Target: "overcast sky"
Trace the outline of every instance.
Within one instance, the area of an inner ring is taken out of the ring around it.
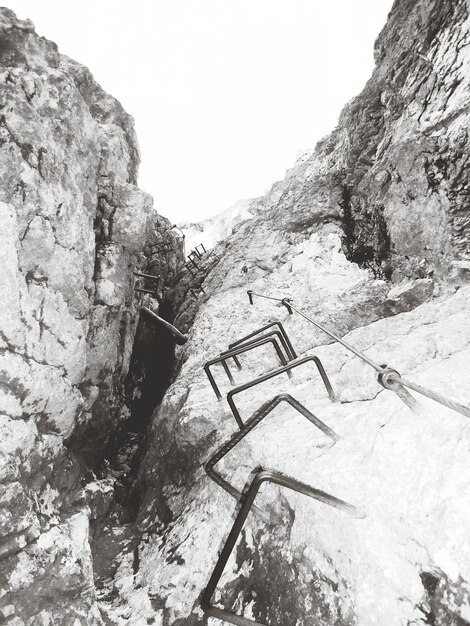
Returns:
[[[373,68],[373,44],[391,8],[392,0],[132,0],[82,0],[73,3],[62,0],[5,0],[20,18],[31,18],[40,34],[58,43],[60,51],[88,66],[100,84],[120,101],[135,118],[142,158],[139,185],[154,196],[158,211],[174,221],[196,221],[215,214],[243,198],[259,196],[290,168],[300,150],[313,147],[316,141],[333,129],[343,105],[362,89]]]

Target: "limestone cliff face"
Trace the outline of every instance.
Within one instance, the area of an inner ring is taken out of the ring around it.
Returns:
[[[469,67],[470,61],[468,4],[463,0],[418,2],[414,0],[397,0],[386,25],[375,44],[376,67],[364,90],[345,106],[336,129],[319,143],[314,151],[288,172],[285,180],[275,184],[270,193],[251,204],[250,212],[265,211],[277,228],[304,231],[326,221],[340,225],[343,231],[343,245],[348,258],[362,266],[372,268],[377,276],[395,279],[435,277],[442,278],[470,267],[470,254],[468,190],[468,153]]]
[[[177,309],[176,321],[191,327],[189,342],[180,353],[181,371],[156,412],[138,482],[141,503],[135,549],[116,559],[114,578],[101,589],[102,609],[112,623],[169,626],[217,624],[200,611],[200,598],[231,525],[237,504],[205,475],[202,466],[237,427],[225,398],[231,387],[222,369],[214,371],[224,396],[218,403],[201,367],[234,340],[275,319],[283,322],[299,355],[319,355],[340,399],[331,405],[316,371],[300,370],[291,379],[277,378],[239,396],[238,405],[244,420],[280,391],[291,393],[343,438],[334,445],[295,412],[281,407],[231,452],[219,469],[240,491],[256,466],[279,470],[363,509],[365,517],[358,521],[296,494],[267,487],[258,500],[265,515],[251,514],[213,601],[261,623],[274,625],[461,626],[470,622],[470,539],[467,527],[470,480],[466,459],[470,443],[468,420],[430,401],[422,400],[423,414],[414,414],[393,393],[380,387],[372,370],[299,317],[289,315],[281,305],[258,298],[250,307],[245,290],[292,299],[304,312],[340,334],[379,363],[387,363],[411,379],[469,405],[470,397],[463,365],[470,356],[468,264],[468,215],[466,178],[469,62],[467,2],[398,0],[376,45],[377,68],[362,93],[345,107],[336,130],[265,195],[249,207],[254,217],[240,224],[229,238],[217,245],[205,265],[204,295],[196,302],[187,300]],[[242,358],[243,370],[233,372],[237,386],[279,364],[267,348]]]
[[[470,62],[468,5],[464,0],[416,2],[412,0],[397,0],[385,28],[378,38],[375,47],[376,68],[362,93],[345,107],[335,131],[320,142],[312,156],[300,167],[293,170],[277,205],[288,221],[302,227],[321,218],[340,222],[344,231],[344,246],[349,260],[371,267],[380,275],[397,279],[408,277],[448,276],[451,269],[467,265],[470,254],[468,191],[468,149],[469,66]],[[287,207],[295,207],[296,220],[286,211]]]
[[[131,355],[141,299],[134,292],[134,269],[146,268],[147,258],[143,253],[146,242],[160,239],[150,197],[136,186],[139,155],[132,119],[116,100],[102,90],[85,67],[59,54],[54,43],[37,36],[30,21],[19,21],[9,9],[0,9],[0,246],[2,298],[0,320],[0,622],[12,624],[101,624],[95,598],[89,536],[89,518],[99,487],[83,490],[102,462],[109,436],[126,416],[123,386]]]
[[[297,306],[381,363],[387,363],[413,380],[466,404],[470,402],[466,366],[470,357],[468,264],[467,137],[469,75],[468,8],[464,0],[397,0],[376,45],[376,70],[362,93],[345,107],[337,128],[263,197],[250,204],[252,218],[237,224],[232,234],[201,260],[195,277],[182,268],[182,244],[168,222],[152,216],[149,198],[136,187],[137,150],[129,116],[95,84],[88,71],[65,57],[7,10],[0,11],[2,68],[0,101],[2,260],[5,299],[1,314],[1,530],[0,606],[3,621],[16,625],[40,623],[181,626],[216,626],[200,610],[200,598],[237,509],[233,499],[205,476],[202,465],[237,428],[225,398],[231,387],[222,369],[214,372],[225,397],[218,403],[201,367],[236,339],[275,319],[283,322],[299,355],[319,355],[340,401],[331,404],[316,371],[306,368],[239,395],[238,405],[244,421],[276,393],[289,392],[341,437],[335,444],[289,407],[280,407],[221,462],[220,472],[240,490],[257,466],[279,470],[361,508],[365,517],[356,519],[289,491],[266,487],[257,503],[263,514],[251,513],[213,601],[270,626],[426,626],[464,626],[470,622],[469,420],[426,399],[416,415],[395,394],[380,387],[372,369],[280,305],[257,297],[251,307],[245,291],[292,298]],[[157,288],[161,314],[191,334],[188,344],[175,350],[139,316],[132,273],[137,268],[162,276]],[[238,385],[279,365],[269,345],[241,358],[243,370],[232,372]]]

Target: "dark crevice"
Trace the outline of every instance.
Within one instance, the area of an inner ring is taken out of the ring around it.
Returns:
[[[138,323],[129,370],[124,386],[128,416],[113,433],[106,446],[105,457],[107,467],[121,476],[115,494],[116,502],[123,507],[123,523],[133,522],[141,502],[141,492],[135,481],[145,447],[147,431],[151,423],[152,416],[163,398],[173,377],[175,361],[175,342],[171,335],[165,328],[155,325],[147,316],[141,315]],[[172,303],[163,300],[159,307],[159,316],[171,323],[173,319]]]
[[[170,333],[164,327],[155,325],[147,316],[140,316],[132,354],[129,372],[125,382],[125,390],[131,412],[131,420],[134,432],[144,432],[155,409],[162,399],[171,379],[175,357],[175,342]],[[162,300],[158,310],[158,315],[172,324],[174,318],[173,310],[170,302]]]
[[[425,624],[432,626],[470,626],[469,622],[458,614],[460,606],[467,606],[469,595],[461,578],[456,581],[450,581],[443,572],[439,572],[439,576],[434,573],[428,572],[421,572],[420,576],[425,592],[425,601],[419,607],[425,616]]]
[[[138,320],[128,372],[113,395],[120,399],[113,413],[105,406],[97,414],[106,413],[108,426],[106,437],[100,439],[100,433],[94,428],[95,437],[90,435],[93,424],[88,424],[87,437],[81,436],[81,445],[87,442],[94,447],[99,466],[94,470],[99,479],[112,479],[112,491],[107,506],[100,505],[96,516],[92,518],[90,526],[96,588],[107,594],[112,592],[105,586],[112,577],[119,562],[119,555],[130,553],[134,575],[138,572],[140,565],[138,548],[140,535],[135,524],[144,494],[143,487],[137,478],[147,448],[152,419],[168,388],[175,376],[175,341],[170,332],[162,325],[154,322],[151,316],[141,314]],[[175,315],[174,300],[168,292],[168,262],[178,267],[180,250],[177,243],[172,252],[174,258],[169,261],[160,259],[159,271],[152,271],[149,261],[140,271],[160,276],[158,291],[160,295],[151,305],[147,295],[140,303],[158,311],[158,316],[173,324]],[[100,224],[95,232],[99,241],[105,241],[110,231]]]
[[[355,205],[353,199],[353,191],[351,186],[343,185],[339,203],[342,210],[342,218],[343,236],[342,241],[344,253],[349,260],[364,268],[370,269],[376,278],[390,279],[393,271],[391,260],[391,242],[384,213],[383,205],[367,206]]]
[[[100,384],[99,393],[92,407],[92,417],[77,427],[67,442],[68,449],[82,461],[98,479],[114,479],[113,521],[117,523],[132,521],[140,501],[138,488],[134,484],[140,461],[146,442],[147,432],[153,413],[161,401],[171,381],[175,367],[175,345],[173,337],[163,326],[157,325],[147,316],[141,315],[138,320],[128,372],[124,379],[113,381],[113,388],[105,381]],[[94,225],[95,235],[95,258],[94,279],[95,283],[101,278],[103,266],[107,261],[107,247],[112,240],[112,221],[116,208],[101,194],[98,199],[98,210]],[[171,297],[159,298],[153,302],[158,308],[158,315],[169,322],[173,323],[174,313]],[[87,382],[78,387],[85,398],[91,393]],[[109,306],[106,310],[111,324],[117,313]],[[127,329],[125,321],[120,331],[120,339],[123,343]],[[179,248],[177,243],[174,248],[175,265],[179,264],[178,258]],[[166,275],[162,281],[162,291],[166,290]],[[149,272],[149,263],[139,271]],[[124,354],[125,346],[121,344],[119,352]]]

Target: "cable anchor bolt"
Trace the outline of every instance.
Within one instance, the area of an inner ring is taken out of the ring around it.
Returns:
[[[390,368],[385,364],[380,366],[384,369],[378,374],[378,382],[385,388],[393,391],[397,391],[400,387],[399,383],[397,379],[401,378],[400,374],[396,369]]]
[[[293,314],[293,310],[290,304],[293,301],[289,298],[285,298],[281,300],[282,304],[287,308],[288,313],[292,315]]]

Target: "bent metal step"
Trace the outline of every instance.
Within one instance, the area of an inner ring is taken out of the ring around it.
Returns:
[[[241,506],[221,552],[207,586],[201,597],[201,607],[207,615],[240,626],[266,626],[266,625],[212,605],[212,597],[243,528],[247,517],[254,504],[255,499],[262,484],[266,482],[273,483],[300,493],[319,501],[329,506],[340,510],[358,519],[362,519],[366,516],[360,509],[329,494],[278,472],[267,470],[259,470],[255,475],[242,501]]]
[[[166,329],[171,334],[175,341],[179,345],[184,345],[188,341],[188,337],[182,333],[174,326],[170,323],[162,318],[152,311],[146,307],[142,307],[141,311],[147,314],[153,321]]]
[[[264,332],[269,329],[277,326],[279,330],[278,331],[282,336],[284,340],[283,343],[287,344],[287,353],[290,353],[290,358],[289,360],[297,358],[297,353],[296,353],[288,336],[283,325],[280,321],[273,321],[245,336],[230,344],[229,345],[229,349],[233,348],[237,346],[245,343],[252,338],[259,334]]]
[[[218,399],[221,400],[222,396],[210,369],[215,364],[220,363],[222,364],[229,379],[232,384],[236,384],[231,374],[227,364],[227,359],[232,358],[237,355],[254,349],[268,343],[272,344],[282,365],[287,365],[287,361],[277,341],[274,337],[261,337],[258,341],[244,345],[224,353],[218,357],[209,361],[204,364],[204,370],[215,393]]]
[[[278,330],[273,330],[271,331],[259,336],[255,336],[253,339],[245,340],[242,342],[237,342],[236,345],[230,344],[229,349],[221,353],[221,356],[225,355],[231,352],[237,348],[243,346],[247,346],[255,343],[262,339],[272,336],[276,337],[277,341],[283,348],[286,356],[286,360],[290,361],[296,358],[292,356],[291,352],[283,334]],[[236,356],[232,356],[233,359],[239,370],[243,369],[242,368],[241,364]]]
[[[279,394],[272,399],[264,403],[252,416],[245,424],[242,430],[237,432],[228,439],[214,454],[205,465],[204,468],[209,477],[221,487],[230,495],[237,500],[242,499],[242,494],[225,479],[214,469],[216,464],[220,461],[245,437],[281,403],[284,402],[290,405],[300,413],[327,436],[334,441],[338,441],[341,437],[338,435],[290,394]]]
[[[233,415],[241,431],[244,427],[239,411],[234,402],[234,396],[243,391],[284,373],[288,373],[293,369],[309,362],[314,362],[318,370],[332,403],[338,401],[334,392],[331,384],[323,366],[319,358],[315,356],[307,356],[292,362],[279,368],[241,385],[228,392],[227,399]]]
[[[133,273],[135,277],[139,280],[139,279],[150,280],[154,281],[155,285],[153,289],[148,289],[144,284],[143,286],[138,283],[134,287],[134,291],[138,292],[151,294],[155,298],[158,300],[158,285],[161,277],[154,275],[145,273],[138,271],[134,271]]]

